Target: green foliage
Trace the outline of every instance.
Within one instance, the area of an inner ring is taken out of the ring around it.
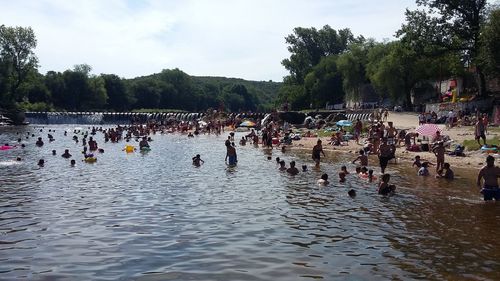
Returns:
[[[417,4],[424,9],[413,11],[406,10],[406,22],[397,33],[401,40],[413,49],[419,56],[432,57],[438,57],[443,55],[452,53],[460,57],[463,67],[475,66],[475,71],[480,95],[485,95],[485,79],[481,64],[479,64],[480,36],[481,27],[484,22],[487,5],[487,0],[465,0],[461,1],[453,0],[416,0]]]
[[[318,30],[314,27],[310,28],[306,28],[298,27],[293,30],[293,34],[288,35],[285,40],[288,45],[288,50],[291,54],[289,58],[282,61],[283,66],[290,72],[291,83],[303,84],[305,77],[312,69],[316,65],[320,62],[322,58],[332,55],[337,55],[343,52],[351,42],[356,40],[349,29],[342,29],[337,32],[328,25],[325,25],[322,29]]]
[[[104,81],[104,85],[106,93],[108,97],[108,108],[118,111],[124,111],[130,109],[132,104],[136,102],[135,98],[131,92],[126,86],[125,81],[116,75],[112,74],[101,74],[101,76]]]
[[[304,84],[306,92],[314,108],[323,108],[327,103],[331,104],[342,103],[345,96],[342,85],[342,77],[340,73],[337,69],[337,56],[329,56],[322,59],[305,78],[305,82]]]
[[[343,88],[347,95],[353,99],[359,98],[361,93],[361,87],[369,82],[366,72],[366,66],[368,62],[368,53],[375,43],[373,40],[368,40],[370,41],[350,45],[347,51],[340,55],[337,61],[337,67],[342,76],[342,80]]]
[[[20,27],[8,27],[4,25],[0,25],[0,62],[2,70],[3,78],[1,79],[7,89],[3,89],[3,95],[5,98],[2,103],[19,101],[23,98],[18,91],[19,88],[30,72],[37,67],[38,60],[34,53],[37,42],[33,31],[31,27],[26,28]]]
[[[55,110],[53,106],[44,102],[38,102],[32,103],[26,101],[18,103],[18,107],[24,111],[28,111],[35,112],[53,111]]]
[[[480,38],[481,44],[480,60],[482,65],[484,66],[485,70],[493,74],[500,75],[500,8],[496,6],[496,8],[492,10],[485,25],[483,27]]]

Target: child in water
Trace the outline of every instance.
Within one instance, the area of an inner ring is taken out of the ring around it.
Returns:
[[[280,171],[285,171],[287,170],[285,161],[283,160],[282,159],[279,163],[280,167],[279,168]]]
[[[418,171],[418,175],[421,176],[429,176],[430,174],[428,170],[428,164],[427,162],[423,162],[419,170]]]
[[[203,164],[204,162],[205,161],[200,158],[201,157],[200,154],[197,154],[196,156],[192,158],[193,164],[195,166],[200,166],[202,162]]]
[[[350,189],[348,192],[348,195],[352,198],[356,197],[356,191],[354,189]]]
[[[325,186],[329,184],[328,177],[329,176],[325,173],[326,174],[322,174],[321,178],[316,182],[320,185],[321,185]]]
[[[361,168],[362,167],[358,166],[355,168],[356,174],[358,174],[358,176],[361,172]]]
[[[390,179],[390,174],[386,174],[388,173],[384,174],[383,174],[378,190],[378,194],[386,196],[388,195],[392,195],[395,191],[396,189],[395,185],[389,185],[388,183]]]
[[[368,166],[368,158],[365,154],[365,152],[364,150],[360,150],[359,152],[359,156],[354,160],[352,162],[353,164],[357,161],[359,160],[362,166]]]
[[[449,163],[444,163],[443,168],[444,169],[439,170],[438,175],[436,175],[436,178],[443,178],[451,180],[455,179],[454,178],[454,172],[451,170],[450,165]]]
[[[368,180],[370,183],[373,182],[373,181],[375,178],[373,174],[374,172],[371,168],[368,172]]]
[[[345,176],[346,178],[346,174],[344,172],[340,172],[339,175],[339,181],[340,183],[344,183],[346,181]]]
[[[347,170],[346,166],[345,165],[341,167],[341,172],[343,172],[347,175],[350,174]]]
[[[296,175],[300,172],[299,171],[295,166],[295,161],[291,161],[290,163],[290,167],[286,170],[287,172],[288,173],[292,175]]]

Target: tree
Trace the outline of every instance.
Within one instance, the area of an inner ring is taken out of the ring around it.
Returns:
[[[396,34],[403,40],[409,42],[412,47],[420,54],[426,56],[434,56],[451,52],[457,52],[461,56],[464,67],[469,67],[474,66],[480,96],[485,94],[485,77],[481,66],[478,62],[480,33],[482,24],[484,22],[487,0],[416,0],[417,4],[424,9],[422,10],[412,11],[406,10],[406,22]]]
[[[104,109],[107,103],[108,98],[105,86],[105,82],[103,78],[99,76],[93,76],[88,79],[88,91],[83,103],[83,108],[87,110],[93,110]]]
[[[482,30],[480,39],[481,43],[481,52],[480,56],[481,64],[485,69],[493,74],[500,75],[500,8],[496,6],[490,13],[487,21]]]
[[[343,102],[345,94],[342,87],[342,78],[341,74],[337,69],[337,56],[332,55],[322,59],[319,64],[315,66],[311,72],[306,76],[304,84],[307,95],[309,96],[310,102],[315,108],[323,108],[327,103],[334,104]]]
[[[44,83],[51,95],[51,100],[54,105],[55,106],[62,109],[69,107],[66,103],[67,97],[65,82],[65,76],[59,72],[50,71],[45,74]]]
[[[416,69],[415,54],[411,49],[406,48],[401,42],[396,41],[386,44],[379,44],[369,51],[369,62],[367,65],[367,73],[370,80],[379,93],[388,92],[393,100],[402,99],[406,108],[411,108],[411,90],[415,84],[420,79],[419,74]]]
[[[311,71],[313,67],[319,63],[323,57],[340,54],[345,50],[350,43],[356,40],[349,29],[341,29],[338,32],[326,24],[322,29],[318,30],[314,27],[310,28],[306,28],[298,27],[293,30],[294,33],[289,35],[284,39],[288,45],[288,51],[291,53],[290,58],[282,60],[282,64],[290,73],[290,82],[298,84],[303,84],[305,76]]]
[[[89,90],[88,78],[86,73],[77,71],[67,70],[63,74],[64,80],[65,90],[63,98],[63,102],[64,108],[72,110],[77,111],[82,109],[82,104],[86,97]]]
[[[121,78],[114,74],[101,74],[101,76],[104,81],[104,85],[108,98],[108,108],[120,111],[124,111],[130,109],[132,104],[136,102],[135,101],[130,90],[128,90],[124,82]]]
[[[37,68],[38,60],[34,53],[34,50],[37,44],[35,35],[31,27],[8,27],[4,25],[0,25],[0,59],[1,63],[6,65],[5,70],[9,71],[9,77],[12,81],[10,84],[9,94],[6,95],[6,98],[11,101],[21,100],[22,97],[18,96],[18,90],[30,71]]]
[[[368,62],[368,53],[375,43],[372,39],[371,41],[350,45],[345,53],[341,54],[337,60],[337,67],[342,76],[343,89],[352,99],[358,99],[361,93],[361,88],[369,82],[366,72],[366,66]]]
[[[160,91],[157,86],[157,81],[152,79],[142,79],[132,84],[132,91],[137,101],[135,105],[136,108],[158,108],[159,106],[161,96]]]

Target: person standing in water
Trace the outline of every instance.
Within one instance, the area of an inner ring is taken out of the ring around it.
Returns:
[[[496,201],[500,200],[500,190],[498,184],[498,178],[500,175],[500,168],[494,165],[495,158],[490,155],[486,159],[487,165],[482,168],[479,172],[477,178],[477,187],[481,189],[481,193],[482,193],[485,201],[487,201],[495,199]],[[483,179],[483,185],[481,185],[481,179]]]
[[[383,138],[380,146],[378,152],[379,162],[381,170],[381,173],[384,174],[389,160],[393,158],[394,154],[395,151],[393,146],[387,144],[387,139]]]
[[[322,148],[322,141],[319,139],[318,138],[317,144],[313,147],[312,154],[312,158],[315,162],[316,163],[316,167],[319,167],[320,163],[321,154],[326,157],[324,152]]]
[[[237,163],[237,156],[236,149],[235,147],[231,145],[232,144],[227,142],[225,143],[227,151],[225,159],[226,163],[227,161],[229,166],[235,166]]]

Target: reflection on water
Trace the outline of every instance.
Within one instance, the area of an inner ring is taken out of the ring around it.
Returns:
[[[27,148],[0,152],[0,279],[71,280],[107,280],[126,279],[149,280],[260,280],[341,279],[362,280],[385,279],[500,279],[500,247],[498,243],[500,204],[484,204],[473,186],[472,172],[456,170],[463,178],[451,182],[430,178],[418,178],[413,170],[401,165],[390,165],[391,181],[398,186],[398,194],[390,199],[377,196],[375,185],[349,175],[347,184],[338,184],[335,175],[351,156],[331,153],[318,171],[312,168],[309,153],[266,151],[252,146],[238,147],[238,167],[228,169],[224,163],[224,136],[202,136],[192,139],[177,135],[155,135],[151,152],[127,154],[121,150],[125,144],[104,144],[101,135],[97,135],[98,143],[105,151],[94,165],[81,162],[80,146],[71,141],[72,133],[65,137],[62,130],[74,128],[69,125],[56,125],[55,141],[40,148],[34,147],[34,137],[27,140]],[[309,164],[311,169],[295,178],[278,172],[275,157]],[[15,132],[27,131],[39,134],[33,127],[3,129],[0,143],[14,143],[18,137]],[[78,165],[72,168],[68,160],[50,153],[53,148],[60,154],[68,147]],[[334,184],[320,188],[314,183],[326,171]],[[191,157],[199,153],[206,163],[198,168],[192,166]],[[346,195],[349,188],[357,189],[358,196],[352,200]],[[46,166],[40,169],[36,165],[39,158],[45,158]],[[17,156],[24,160],[20,163],[14,161]],[[270,153],[274,160],[266,160]]]

